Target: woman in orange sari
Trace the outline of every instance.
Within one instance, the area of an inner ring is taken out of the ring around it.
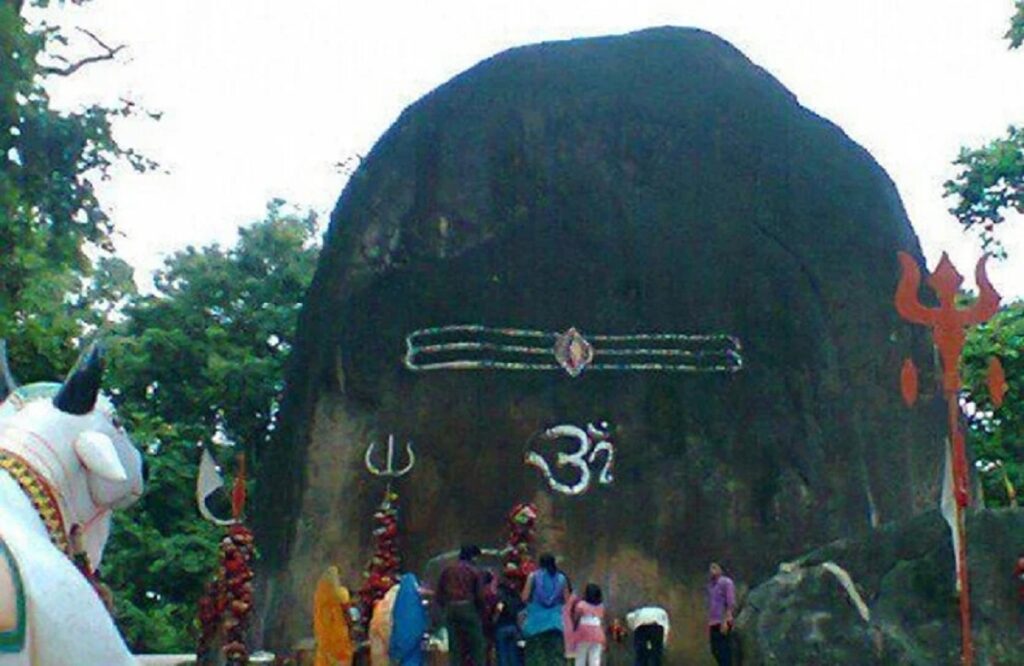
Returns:
[[[354,650],[349,630],[347,609],[350,602],[349,590],[340,584],[338,567],[332,566],[327,569],[318,582],[314,597],[314,633],[317,645],[314,666],[350,666]]]

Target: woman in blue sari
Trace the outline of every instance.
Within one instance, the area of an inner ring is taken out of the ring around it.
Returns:
[[[568,597],[568,582],[564,574],[558,570],[554,556],[545,553],[539,560],[539,568],[529,576],[523,592],[523,600],[527,605],[523,633],[526,639],[525,662],[527,666],[562,666],[566,663],[563,633],[563,607]]]
[[[389,648],[389,656],[392,664],[403,666],[424,666],[423,638],[429,627],[427,614],[422,602],[417,578],[410,572],[401,577],[399,589],[392,612],[392,629]]]

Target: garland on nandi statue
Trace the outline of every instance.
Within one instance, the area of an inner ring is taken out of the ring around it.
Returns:
[[[141,496],[143,488],[143,459],[119,423],[112,402],[99,394],[103,364],[100,348],[94,348],[63,384],[34,384],[16,388],[7,367],[6,356],[0,346],[0,666],[119,666],[136,664],[93,582],[110,531],[112,510],[127,507]]]

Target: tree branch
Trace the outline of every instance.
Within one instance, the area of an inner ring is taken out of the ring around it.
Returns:
[[[111,47],[93,33],[85,28],[77,27],[76,29],[91,38],[104,52],[100,54],[85,57],[64,67],[47,66],[40,69],[43,75],[69,76],[84,66],[94,63],[113,60],[119,52],[127,47],[123,44],[116,47]],[[61,58],[66,62],[66,59]]]

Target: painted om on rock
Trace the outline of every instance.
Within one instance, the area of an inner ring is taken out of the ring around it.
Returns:
[[[577,476],[574,482],[564,482],[559,479],[545,457],[535,450],[528,450],[525,456],[526,464],[538,468],[551,489],[562,494],[572,496],[580,495],[589,490],[593,476],[593,470],[597,469],[597,480],[600,485],[610,485],[614,479],[612,471],[614,464],[615,447],[610,438],[610,425],[606,422],[602,422],[597,426],[591,423],[584,429],[571,425],[559,425],[543,431],[536,440],[552,442],[565,438],[576,441],[577,447],[571,452],[558,452],[556,458],[556,467],[560,469],[567,468]]]

